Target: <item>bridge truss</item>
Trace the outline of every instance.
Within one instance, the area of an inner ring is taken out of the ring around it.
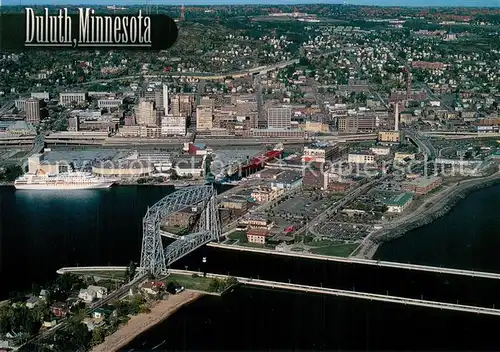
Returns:
[[[156,277],[167,275],[167,267],[177,260],[212,240],[219,240],[221,233],[221,227],[217,205],[217,192],[212,186],[196,186],[182,189],[168,195],[149,208],[143,220],[143,236],[140,267],[138,275],[150,274]],[[193,228],[193,232],[176,240],[165,248],[163,247],[160,226],[163,219],[188,207],[196,207],[199,216]]]

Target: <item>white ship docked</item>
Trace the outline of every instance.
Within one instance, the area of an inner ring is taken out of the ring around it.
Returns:
[[[96,189],[107,188],[111,187],[117,180],[93,176],[91,173],[79,172],[73,172],[54,174],[46,174],[41,170],[34,174],[26,174],[15,180],[14,185],[16,189],[25,190],[52,190],[56,189],[69,190]]]

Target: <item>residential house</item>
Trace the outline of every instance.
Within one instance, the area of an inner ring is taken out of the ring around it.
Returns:
[[[44,300],[45,301],[46,301],[48,296],[50,296],[50,292],[47,290],[43,289],[40,291],[39,298]]]
[[[149,281],[142,285],[141,290],[143,292],[149,294],[154,295],[165,289],[165,284],[164,282],[154,281]]]
[[[50,309],[52,314],[56,317],[61,318],[65,316],[69,311],[67,305],[61,302],[57,302],[53,304]]]
[[[89,285],[86,289],[81,289],[79,293],[78,298],[82,299],[85,303],[90,303],[95,299],[101,299],[107,295],[107,290],[105,287]]]
[[[42,302],[42,299],[38,297],[32,296],[26,301],[26,306],[27,308],[32,309],[36,307],[36,306]]]
[[[44,320],[42,325],[43,325],[44,328],[51,328],[57,325],[57,321],[54,319],[50,320]]]

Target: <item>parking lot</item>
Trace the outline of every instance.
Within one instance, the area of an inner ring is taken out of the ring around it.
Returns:
[[[358,241],[362,239],[368,235],[372,228],[372,226],[362,224],[358,224],[338,222],[326,222],[319,225],[315,227],[314,231],[317,235],[321,235],[322,238],[326,238],[334,240],[349,241]]]
[[[310,196],[305,193],[300,193],[276,205],[271,211],[271,215],[276,217],[300,219],[312,219],[324,210],[327,206],[327,198],[322,198],[318,196]]]

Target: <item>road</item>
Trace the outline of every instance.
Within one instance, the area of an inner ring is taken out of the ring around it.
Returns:
[[[0,117],[4,115],[10,111],[14,106],[15,105],[14,101],[8,101],[1,107],[0,108]]]
[[[189,77],[193,79],[206,80],[217,80],[224,79],[228,77],[239,78],[252,74],[262,72],[271,71],[279,68],[283,68],[298,63],[300,59],[295,59],[293,60],[285,61],[275,64],[263,66],[241,71],[228,72],[223,74],[203,73],[175,72],[158,74],[144,75],[139,74],[120,77],[104,79],[95,80],[83,83],[83,85],[106,83],[117,81],[133,80],[141,77],[149,79],[156,79],[166,77],[178,78],[183,77]]]
[[[409,130],[404,130],[405,134],[409,137],[418,145],[420,152],[424,153],[428,156],[428,160],[432,160],[434,159],[436,155],[436,151],[434,147],[427,137],[423,135],[418,131],[411,130],[407,129]]]

